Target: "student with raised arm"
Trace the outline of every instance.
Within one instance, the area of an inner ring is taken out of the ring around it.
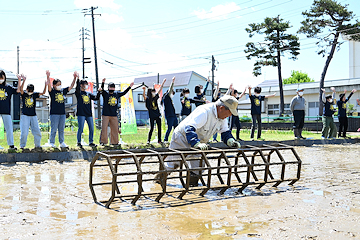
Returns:
[[[194,99],[200,100],[204,100],[205,101],[206,99],[204,97],[206,93],[210,80],[209,78],[207,81],[204,89],[202,89],[202,85],[199,85],[195,86],[195,90],[196,96],[195,94]],[[204,103],[196,102],[195,103],[196,107],[197,107],[203,104]]]
[[[175,109],[172,99],[175,94],[175,91],[173,90],[175,79],[175,77],[173,77],[169,88],[162,98],[162,102],[164,105],[165,117],[167,122],[168,128],[165,134],[164,141],[164,142],[168,142],[168,138],[173,127],[175,129],[178,125],[178,121],[176,116]]]
[[[73,81],[69,87],[62,88],[61,81],[62,80],[56,79],[53,80],[52,87],[51,84],[50,77],[50,73],[47,69],[46,73],[47,77],[48,91],[51,99],[50,104],[50,118],[51,124],[50,143],[51,147],[55,147],[55,141],[56,133],[58,130],[58,135],[60,146],[60,148],[68,148],[64,141],[65,122],[66,118],[65,105],[65,95],[74,87],[76,79],[79,78],[79,74],[75,71],[73,75]]]
[[[235,124],[236,130],[236,140],[238,141],[242,141],[242,139],[240,139],[240,135],[241,125],[240,121],[239,116],[232,115],[231,117],[230,128],[231,132],[233,127]],[[237,90],[233,88],[230,94],[232,96],[236,98],[238,102],[243,96],[244,96],[247,88],[239,95],[238,91]]]
[[[18,88],[18,93],[20,93],[22,98],[22,114],[20,120],[20,128],[21,132],[20,141],[20,149],[24,149],[26,146],[29,129],[30,128],[34,138],[35,149],[41,149],[41,133],[36,112],[36,99],[45,94],[48,83],[46,80],[44,89],[42,93],[38,92],[34,92],[34,84],[28,84],[24,92],[23,89],[26,80],[26,76],[22,74],[23,75],[17,75],[19,82],[23,80],[19,89]]]
[[[88,82],[85,80],[81,80],[81,82],[78,78],[76,84],[76,89],[75,93],[77,100],[77,114],[76,112],[78,122],[77,141],[77,146],[81,148],[82,147],[81,140],[81,135],[82,135],[85,122],[86,121],[88,125],[89,129],[89,146],[92,147],[96,147],[97,145],[93,143],[94,127],[94,125],[92,113],[92,101],[99,100],[100,95],[100,91],[97,92],[97,96],[89,92],[87,92],[88,88]]]
[[[331,86],[331,90],[334,92],[332,94],[325,96],[325,89],[322,88],[322,100],[324,104],[322,120],[323,123],[322,136],[323,139],[329,138],[331,139],[335,139],[337,130],[336,126],[334,122],[333,115],[336,111],[334,107],[335,103],[334,104],[335,98],[335,88]]]
[[[254,89],[254,93],[252,96],[251,90],[251,86],[248,87],[249,91],[249,95],[251,102],[251,110],[252,120],[251,137],[250,135],[251,140],[254,140],[254,136],[256,125],[256,121],[257,123],[258,130],[257,135],[257,139],[259,140],[263,140],[265,139],[261,139],[261,102],[265,100],[265,98],[273,97],[277,94],[275,93],[271,95],[260,95],[261,91],[261,87],[257,87]]]
[[[11,115],[10,113],[11,109],[11,98],[13,94],[17,94],[17,90],[20,86],[20,80],[18,83],[18,87],[16,88],[6,83],[6,75],[4,71],[0,69],[0,116],[2,117],[7,138],[7,144],[9,145],[9,149],[17,149],[14,145],[13,130],[13,125]]]
[[[347,105],[346,104],[353,94],[354,93],[357,91],[354,88],[346,99],[346,95],[345,97],[347,91],[345,88],[344,93],[340,94],[339,99],[337,102],[338,110],[338,117],[340,125],[339,126],[339,130],[338,137],[341,138],[339,137],[347,138],[346,134],[348,126],[348,120],[346,111],[347,107]]]
[[[104,86],[106,79],[104,78],[100,89],[103,99],[102,122],[102,126],[100,140],[100,145],[104,145],[108,143],[108,134],[107,136],[108,125],[110,125],[110,145],[119,145],[119,130],[118,109],[118,104],[121,97],[128,93],[128,92],[134,84],[133,81],[130,85],[124,92],[119,91],[115,91],[115,84],[111,81],[108,85],[108,91],[104,91]]]
[[[180,122],[188,116],[192,111],[192,109],[191,104],[194,103],[204,104],[206,102],[203,100],[201,100],[189,98],[190,94],[190,90],[188,88],[184,88],[180,96],[180,100],[182,107],[180,117]]]
[[[148,88],[147,93],[146,95],[145,92],[146,88],[144,85],[143,90],[143,95],[146,105],[146,107],[148,110],[150,121],[150,128],[148,136],[148,140],[147,143],[149,144],[151,140],[152,135],[154,128],[155,122],[156,122],[158,130],[158,143],[161,143],[161,113],[160,113],[157,100],[159,99],[159,93],[161,92],[164,85],[166,81],[166,79],[164,79],[160,87],[157,92],[154,88]]]

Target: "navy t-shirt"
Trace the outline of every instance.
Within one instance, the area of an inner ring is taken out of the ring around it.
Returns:
[[[173,103],[172,99],[168,93],[167,93],[163,96],[163,100],[165,111],[165,117],[176,117],[175,109]]]
[[[89,92],[78,90],[80,91],[76,91],[75,94],[77,98],[77,111],[76,115],[79,116],[92,117],[92,105],[91,100],[96,100],[100,99],[98,95],[95,95]]]
[[[11,107],[11,98],[12,94],[16,94],[17,88],[5,83],[6,84],[0,84],[0,114],[3,114],[10,115]]]
[[[113,94],[111,94],[107,91],[102,91],[103,101],[103,108],[102,115],[105,116],[117,116],[117,113],[119,98],[125,95],[131,88],[130,85],[124,92],[118,91],[114,91]]]
[[[185,97],[181,97],[180,99],[182,106],[181,112],[181,116],[188,116],[191,112],[191,103],[190,99],[189,99]]]
[[[324,107],[323,112],[324,116],[331,117],[332,117],[332,116],[335,112],[336,110],[334,108],[333,101],[331,102],[326,101],[326,103],[324,103]]]
[[[346,109],[347,105],[346,104],[350,98],[353,94],[352,91],[349,96],[344,100],[346,101],[340,101],[342,100],[337,101],[338,111],[338,117],[344,117],[348,116],[346,114]]]
[[[60,90],[60,91],[53,88],[51,92],[49,93],[51,101],[50,108],[50,115],[64,115],[65,113],[65,96],[68,92],[68,87]]]
[[[30,95],[26,92],[25,91],[22,95],[21,93],[22,99],[22,114],[28,116],[36,116],[36,110],[35,112],[36,104],[36,99],[39,98],[40,94],[38,92],[34,92],[34,93]]]
[[[149,98],[146,98],[146,107],[148,110],[149,114],[149,118],[153,118],[151,119],[157,118],[161,116],[159,109],[157,100],[159,99],[159,95],[157,93],[154,98],[153,96],[151,102]]]
[[[261,102],[264,101],[265,97],[265,96],[260,95],[258,96],[252,95],[250,96],[251,104],[251,114],[254,115],[261,115]]]

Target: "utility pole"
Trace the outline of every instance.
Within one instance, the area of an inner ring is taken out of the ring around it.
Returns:
[[[19,70],[19,46],[17,46],[17,73],[18,75],[20,71]]]
[[[86,37],[89,36],[90,36],[87,32],[89,31],[83,27],[82,28],[80,31],[83,33],[81,33],[82,47],[82,63],[83,73],[82,78],[84,81],[85,77],[85,63],[91,63],[91,58],[85,58],[84,54],[85,52],[84,41],[85,39],[89,40],[90,39]]]
[[[98,69],[97,62],[96,44],[95,32],[94,15],[100,15],[101,17],[101,14],[94,14],[94,10],[98,8],[99,7],[91,7],[92,24],[93,36],[94,53],[95,71],[96,83],[97,91],[98,91],[100,86],[99,85]],[[101,115],[100,102],[98,99],[98,106],[97,110],[98,114],[98,121],[100,127],[101,125]],[[91,15],[89,14],[84,14],[87,15]]]
[[[212,74],[212,100],[214,100],[214,70],[216,69],[215,60],[214,56],[212,54],[212,70],[211,68]]]

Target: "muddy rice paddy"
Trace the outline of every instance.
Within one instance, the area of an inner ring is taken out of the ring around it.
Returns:
[[[127,202],[116,202],[109,209],[94,203],[89,188],[89,162],[80,160],[60,163],[55,161],[49,161],[34,164],[22,163],[7,165],[0,165],[0,239],[150,239],[319,239],[360,239],[360,144],[356,145],[330,145],[295,148],[303,162],[301,179],[292,187],[283,183],[277,189],[266,185],[260,190],[250,187],[244,190],[243,194],[236,194],[235,189],[230,189],[222,196],[218,196],[216,191],[210,191],[203,197],[193,194],[187,194],[183,201],[169,196],[163,198],[160,203],[144,199],[138,200],[136,207]],[[149,188],[160,188],[155,183],[149,183]]]

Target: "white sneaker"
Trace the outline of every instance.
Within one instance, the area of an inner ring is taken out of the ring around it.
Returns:
[[[56,148],[56,145],[52,143],[48,144],[51,146],[49,147]]]
[[[68,144],[67,146],[64,142],[60,144],[60,148],[68,148]]]

